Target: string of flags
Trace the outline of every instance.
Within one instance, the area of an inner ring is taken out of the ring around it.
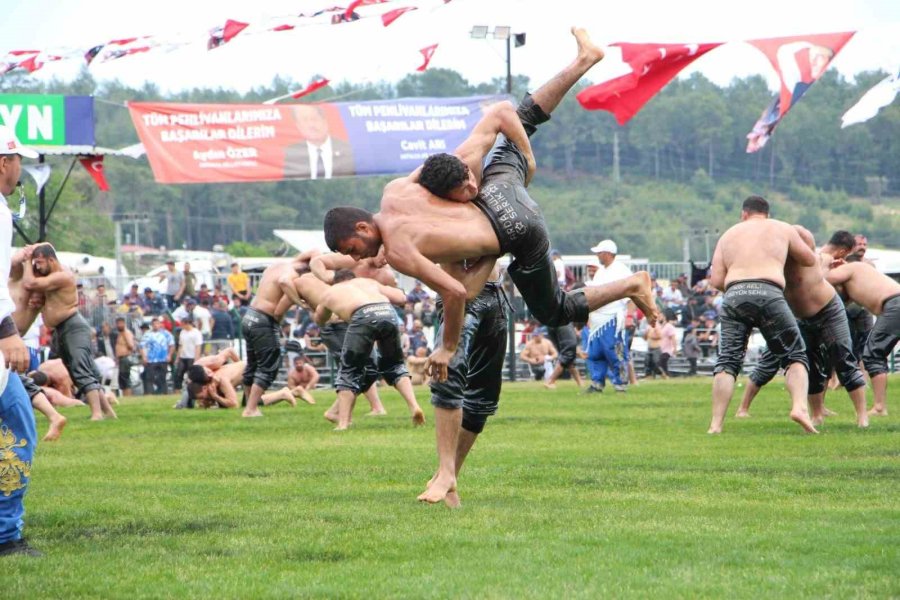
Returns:
[[[8,51],[0,60],[0,76],[15,71],[36,72],[49,63],[66,60],[82,60],[88,67],[147,52],[169,52],[189,45],[202,44],[211,51],[231,42],[238,37],[284,32],[303,27],[327,25],[341,25],[367,19],[380,19],[384,27],[389,27],[404,15],[413,11],[427,9],[436,10],[452,0],[354,0],[345,6],[333,5],[319,10],[289,15],[268,17],[259,22],[251,23],[228,19],[223,23],[214,25],[203,38],[180,34],[152,35],[119,38],[78,48],[58,48],[47,50],[17,49]],[[419,50],[426,57],[425,68],[437,44]]]

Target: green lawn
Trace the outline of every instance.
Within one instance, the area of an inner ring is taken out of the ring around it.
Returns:
[[[27,536],[46,556],[1,559],[3,598],[101,598],[434,597],[438,598],[657,597],[899,597],[900,586],[900,376],[892,378],[888,402],[894,416],[875,419],[867,432],[856,429],[847,395],[835,392],[828,404],[841,414],[828,420],[821,436],[807,436],[788,419],[788,402],[780,379],[762,391],[748,420],[727,419],[723,436],[708,436],[710,379],[643,383],[626,394],[578,395],[570,382],[549,393],[532,383],[507,385],[499,414],[490,420],[459,481],[464,508],[456,511],[415,502],[436,465],[432,414],[425,429],[413,430],[397,393],[382,392],[390,416],[368,419],[360,405],[352,430],[338,435],[320,415],[333,396],[318,392],[319,406],[273,406],[262,419],[243,420],[233,411],[173,411],[171,397],[124,401],[117,422],[88,423],[86,409],[67,410],[70,422],[61,442],[38,447],[27,504]],[[428,405],[426,389],[418,388],[420,403]]]

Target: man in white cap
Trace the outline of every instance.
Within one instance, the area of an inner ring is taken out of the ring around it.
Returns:
[[[614,301],[591,312],[589,316],[588,368],[592,383],[586,393],[597,393],[603,391],[608,376],[617,391],[626,391],[628,380],[628,351],[624,341],[623,331],[627,304],[627,299]],[[599,286],[630,277],[632,273],[628,267],[616,260],[617,247],[614,241],[606,239],[590,249],[596,255],[600,265],[592,279],[588,282],[586,286]]]
[[[15,308],[8,289],[13,229],[12,216],[5,202],[0,202],[0,351],[2,355],[0,362],[0,472],[3,476],[0,480],[0,556],[11,554],[39,554],[29,546],[22,536],[25,494],[28,486],[32,459],[37,441],[33,411],[29,398],[17,373],[27,372],[30,357],[11,316]],[[0,194],[6,196],[12,193],[19,181],[22,157],[38,158],[37,152],[21,146],[13,131],[5,126],[0,125]]]

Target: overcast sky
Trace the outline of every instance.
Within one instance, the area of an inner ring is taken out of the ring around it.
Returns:
[[[265,17],[295,14],[350,1],[157,0],[141,3],[119,0],[0,0],[6,6],[0,53],[15,49],[48,49],[61,46],[85,48],[117,38],[144,35],[162,35],[198,40],[198,44],[168,53],[153,52],[90,67],[96,79],[117,79],[134,86],[150,80],[166,91],[198,86],[244,89],[269,83],[276,74],[304,83],[317,73],[334,81],[396,81],[415,70],[422,60],[417,49],[439,43],[430,66],[454,69],[474,84],[505,76],[505,44],[495,40],[472,40],[468,34],[473,25],[510,25],[515,32],[527,32],[526,46],[512,50],[512,72],[529,76],[533,84],[541,83],[572,58],[574,46],[567,29],[576,24],[585,26],[597,42],[700,42],[731,41],[796,34],[859,31],[831,65],[849,78],[859,71],[897,68],[900,58],[900,1],[896,0],[756,0],[752,2],[637,0],[610,2],[593,0],[454,0],[446,5],[407,13],[386,29],[377,18],[336,26],[324,25],[299,28],[293,31],[241,37],[211,52],[203,44],[209,29],[229,18],[255,23]],[[777,81],[764,55],[744,44],[736,43],[720,48],[695,62],[691,70],[699,70],[723,86],[736,76],[765,74],[774,90]],[[50,64],[34,76],[70,78],[80,68],[80,61]],[[599,66],[587,76],[596,82],[603,74]]]

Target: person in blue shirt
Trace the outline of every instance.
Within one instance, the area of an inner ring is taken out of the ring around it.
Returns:
[[[171,360],[175,347],[174,338],[168,331],[162,328],[159,318],[155,317],[151,320],[151,330],[141,338],[140,346],[143,364],[146,372],[145,380],[147,385],[144,391],[145,395],[152,393],[159,394],[167,394],[166,369]]]

